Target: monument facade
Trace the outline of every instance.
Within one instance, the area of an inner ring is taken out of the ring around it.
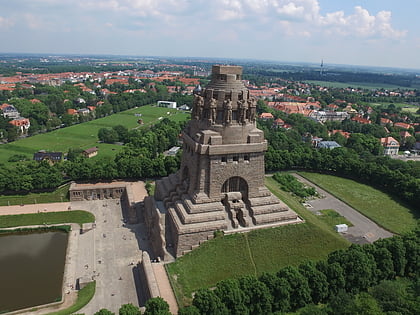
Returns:
[[[182,134],[183,152],[180,170],[176,173],[157,181],[154,196],[145,198],[145,219],[156,255],[165,257],[169,254],[176,257],[182,255],[198,246],[203,242],[213,237],[215,231],[223,231],[227,233],[239,232],[254,229],[301,222],[299,217],[264,186],[264,153],[267,149],[267,144],[262,131],[256,127],[256,101],[242,82],[242,68],[238,66],[215,65],[212,69],[212,80],[204,90],[196,89],[191,120]]]

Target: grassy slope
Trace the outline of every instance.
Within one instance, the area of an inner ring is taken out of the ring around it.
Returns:
[[[301,175],[328,191],[354,208],[374,221],[381,226],[395,233],[402,233],[412,230],[416,225],[416,216],[419,217],[419,213],[416,213],[400,204],[390,196],[372,187],[347,179],[335,176],[303,172]]]
[[[144,126],[148,126],[157,121],[159,117],[167,117],[172,120],[178,121],[187,119],[188,115],[180,111],[173,109],[154,107],[150,105],[132,109],[109,116],[84,123],[71,126],[43,134],[37,135],[6,144],[0,145],[0,163],[6,163],[8,158],[16,154],[24,154],[31,160],[34,153],[40,150],[67,152],[69,148],[80,148],[84,149],[95,146],[99,146],[99,151],[98,156],[113,156],[122,146],[109,144],[98,144],[98,140],[97,135],[100,128],[107,128],[119,125],[123,125],[130,129],[141,127],[137,122],[139,118],[143,119]],[[135,116],[136,113],[141,113],[142,117]]]
[[[197,249],[179,259],[174,263],[167,266],[178,300],[182,303],[189,303],[192,292],[202,287],[209,287],[226,278],[238,277],[249,274],[255,274],[260,275],[264,272],[274,272],[287,265],[296,265],[307,259],[322,259],[331,251],[348,246],[348,242],[336,234],[324,223],[319,220],[290,195],[278,189],[278,185],[272,178],[267,178],[267,187],[269,188],[305,219],[307,223],[262,230],[258,230],[245,234],[239,234],[229,235],[206,242]]]
[[[73,210],[75,211],[55,212],[48,212],[28,214],[12,215],[6,215],[0,216],[0,228],[5,228],[21,226],[36,225],[49,224],[72,223],[77,223],[81,225],[88,222],[94,222],[95,220],[94,215],[88,212],[80,210]]]
[[[0,206],[16,205],[25,204],[45,203],[60,202],[64,202],[69,201],[68,195],[68,191],[70,186],[69,184],[57,188],[54,192],[36,193],[31,193],[24,195],[0,195]]]
[[[76,303],[70,307],[66,309],[48,314],[49,315],[66,315],[73,314],[77,311],[79,310],[87,304],[93,297],[95,293],[96,287],[96,282],[94,281],[88,284],[78,292],[78,295]]]

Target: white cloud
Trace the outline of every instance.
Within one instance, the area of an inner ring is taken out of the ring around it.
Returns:
[[[9,18],[5,18],[1,16],[0,17],[0,28],[4,28],[6,29],[14,25],[14,21],[13,20]]]

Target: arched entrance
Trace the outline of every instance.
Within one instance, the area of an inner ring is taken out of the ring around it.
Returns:
[[[241,192],[243,200],[244,199],[246,199],[248,195],[248,185],[246,181],[242,178],[237,176],[227,179],[225,182],[222,186],[221,192],[223,193],[234,192]]]
[[[223,196],[222,202],[228,215],[228,217],[231,222],[233,228],[237,228],[240,226],[245,227],[249,226],[249,213],[245,202],[248,196],[248,184],[243,178],[239,177],[231,177],[225,181],[225,182],[222,186],[221,192]]]

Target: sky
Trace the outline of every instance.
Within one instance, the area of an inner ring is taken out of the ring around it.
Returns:
[[[361,65],[420,69],[419,51],[420,47],[420,0],[260,0],[0,0],[0,53],[83,54],[151,56],[232,58],[269,60],[281,62],[307,62],[331,64]]]

